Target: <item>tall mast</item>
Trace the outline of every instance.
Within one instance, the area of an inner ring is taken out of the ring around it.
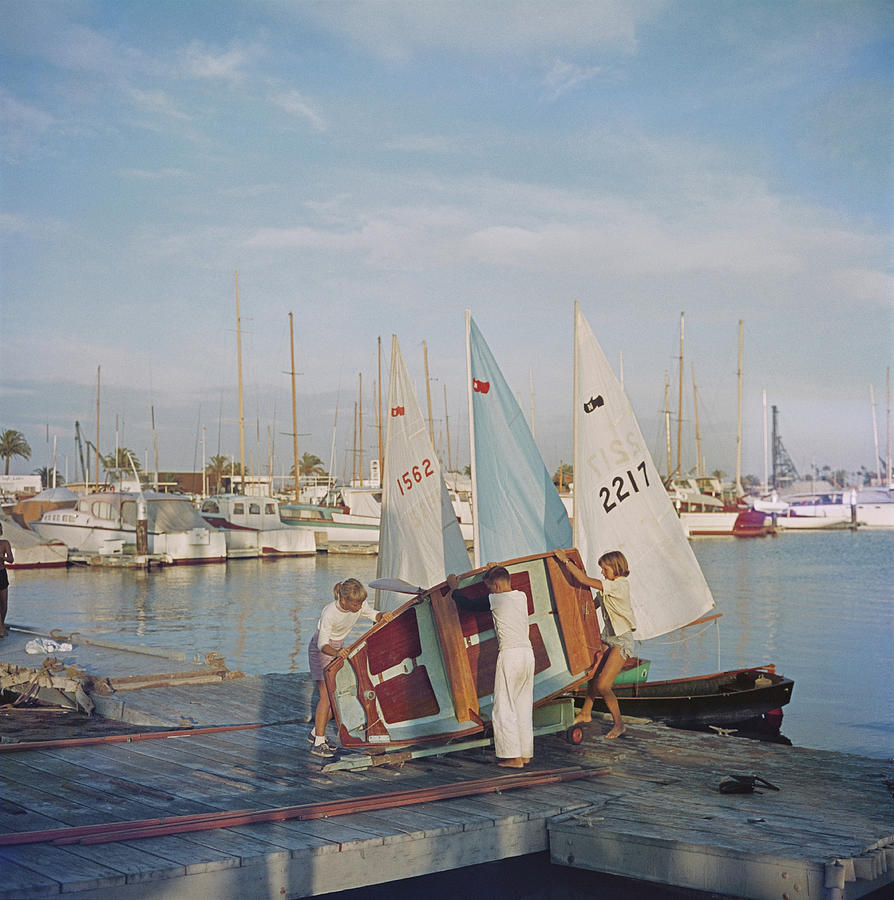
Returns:
[[[300,475],[298,453],[298,443],[297,420],[295,368],[293,321],[293,313],[289,311],[290,337],[291,361],[291,385],[292,407],[293,431],[293,452],[295,483],[294,498],[296,503],[300,502],[299,500],[300,482]]]
[[[379,487],[382,486],[384,456],[383,458],[383,443],[382,388],[382,341],[380,335],[378,338],[378,384],[377,421],[378,455]]]
[[[452,464],[451,447],[449,427],[449,421],[447,400],[446,382],[443,385],[445,416],[445,428],[447,444],[447,470],[448,472],[452,471]]]
[[[676,474],[682,474],[682,464],[681,457],[682,443],[683,377],[683,357],[684,335],[684,313],[681,311],[680,322],[680,342],[679,365],[678,417],[677,426],[677,457]]]
[[[353,436],[352,459],[352,471],[351,486],[356,486],[357,466],[357,427],[358,405],[356,400],[354,403],[354,425]]]
[[[573,477],[576,483],[580,462],[578,456],[579,400],[579,393],[580,389],[578,371],[579,367],[578,350],[578,337],[577,332],[579,303],[575,301],[573,308],[573,412],[572,420],[573,426],[573,444],[572,467]],[[579,528],[578,523],[580,518],[577,513],[578,497],[577,484],[572,494],[572,540],[575,547],[579,546]],[[562,465],[560,461],[560,479],[562,472]]]
[[[666,452],[666,469],[668,482],[672,475],[672,464],[671,460],[672,450],[670,424],[669,389],[669,374],[666,370],[665,377],[665,404],[664,408],[665,422]]]
[[[700,432],[699,426],[698,407],[697,390],[694,369],[694,363],[691,363],[693,393],[694,411],[696,450],[697,459],[696,462],[697,467],[696,471],[698,476],[702,476],[704,473],[702,463],[702,458]]]
[[[877,423],[876,408],[873,385],[871,383],[869,387],[873,429],[874,444],[877,474],[877,480],[880,487],[883,483],[881,469],[881,461],[879,451],[879,444]]]
[[[96,438],[95,453],[96,457],[95,462],[95,483],[97,490],[99,485],[100,439],[100,378],[101,366],[97,366],[97,373],[96,413]]]
[[[741,481],[741,455],[742,433],[742,371],[743,349],[743,320],[739,319],[738,344],[737,394],[737,425],[736,448],[736,474],[735,481],[737,496],[741,496],[743,492]]]
[[[890,366],[887,369],[887,445],[886,468],[887,487],[892,488],[892,469],[891,446],[891,377]]]
[[[428,365],[427,344],[423,340],[424,364],[426,389],[429,432],[432,445],[434,447],[433,423],[429,373]]]
[[[476,569],[481,565],[480,554],[480,539],[478,505],[478,496],[476,478],[475,438],[472,381],[470,330],[471,314],[470,309],[465,309],[466,350],[467,368],[467,391],[469,422],[470,452],[470,464],[472,495],[473,553],[473,565]]]
[[[764,452],[763,489],[765,492],[769,489],[768,472],[768,438],[767,415],[767,408],[766,389],[762,389],[762,404],[763,426],[763,448]]]
[[[239,431],[240,445],[240,493],[246,493],[245,476],[245,449],[244,426],[243,383],[241,337],[241,321],[239,305],[238,270],[235,270],[235,288],[237,335],[238,392]]]
[[[363,442],[363,413],[362,398],[363,394],[362,383],[362,371],[359,375],[359,398],[358,402],[359,416],[358,439],[359,461],[358,465],[360,481],[360,486],[363,486],[364,480],[364,465]]]

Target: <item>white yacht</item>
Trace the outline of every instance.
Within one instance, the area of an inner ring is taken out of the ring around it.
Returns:
[[[48,510],[30,526],[43,540],[60,540],[71,550],[102,555],[111,555],[135,548],[138,504],[146,503],[148,538],[148,554],[166,557],[166,562],[177,564],[226,562],[226,542],[223,534],[206,524],[187,496],[152,492],[132,492],[104,491],[80,497],[74,507]]]
[[[205,522],[225,534],[228,558],[291,556],[312,555],[317,551],[313,533],[284,523],[280,516],[279,503],[275,498],[237,494],[218,494],[205,499],[201,506],[201,515]]]

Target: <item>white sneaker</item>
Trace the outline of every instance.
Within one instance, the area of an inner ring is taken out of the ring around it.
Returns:
[[[319,745],[315,744],[310,750],[310,753],[315,756],[325,758],[331,758],[335,756],[335,750],[330,748],[329,743],[325,742]]]

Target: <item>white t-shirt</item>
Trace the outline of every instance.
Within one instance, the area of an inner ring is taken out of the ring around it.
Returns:
[[[523,648],[530,648],[527,597],[522,591],[512,590],[512,591],[489,594],[489,602],[497,634],[499,650],[503,650]]]
[[[317,625],[317,647],[321,648],[332,641],[342,644],[361,616],[375,622],[378,613],[366,599],[358,612],[351,612],[343,610],[337,601],[330,602],[323,610]]]
[[[630,591],[628,579],[624,576],[620,576],[612,580],[604,579],[602,592],[603,598],[603,606],[612,627],[612,632],[616,637],[627,632],[636,630],[636,624],[630,601]]]

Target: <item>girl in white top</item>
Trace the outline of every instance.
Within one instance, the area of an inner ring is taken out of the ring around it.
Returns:
[[[533,689],[535,662],[529,635],[528,602],[525,593],[512,589],[509,572],[503,566],[495,566],[487,571],[483,580],[489,591],[489,605],[497,634],[498,652],[496,664],[492,714],[495,752],[501,767],[522,768],[533,758]],[[453,597],[463,605],[472,606],[460,593],[456,592]],[[456,576],[451,575],[446,579],[452,590],[457,586]]]
[[[323,681],[323,671],[336,657],[347,658],[348,650],[344,646],[345,640],[361,616],[373,622],[387,621],[394,617],[391,612],[378,612],[368,603],[366,590],[358,580],[351,578],[335,585],[333,602],[324,607],[308,649],[310,671],[319,693],[319,699],[316,709],[313,729],[307,739],[314,744],[311,751],[316,756],[331,757],[335,752],[335,746],[328,743],[325,737],[325,730],[332,716],[329,696]]]
[[[557,549],[554,554],[579,584],[597,589],[602,592],[602,607],[605,624],[601,637],[609,647],[609,653],[597,675],[588,686],[587,695],[581,708],[575,719],[575,723],[591,721],[592,708],[597,693],[601,696],[613,719],[613,727],[605,736],[606,740],[620,737],[626,730],[612,686],[626,659],[634,655],[632,632],[636,629],[635,619],[630,602],[628,575],[629,565],[622,551],[610,551],[602,555],[598,560],[604,580],[593,578],[569,559],[563,550]]]

